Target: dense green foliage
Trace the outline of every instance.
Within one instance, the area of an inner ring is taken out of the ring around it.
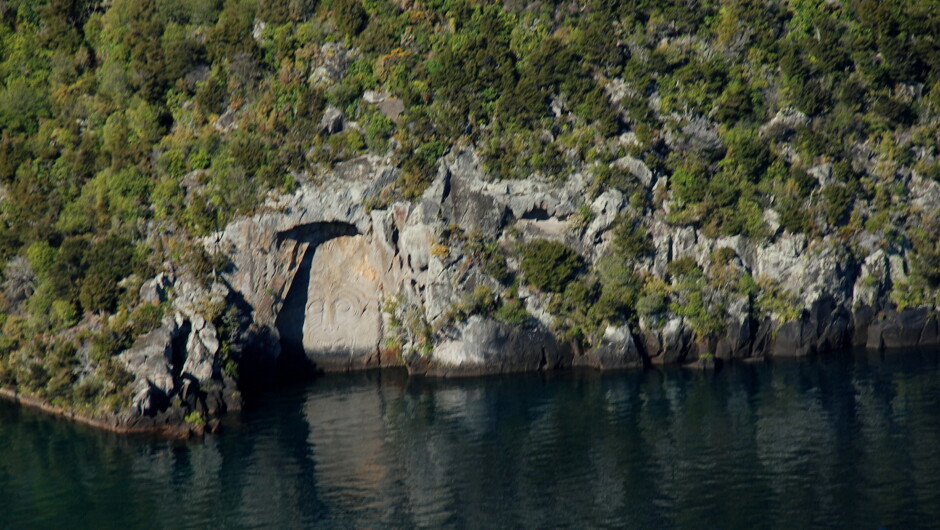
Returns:
[[[520,250],[522,271],[527,282],[537,288],[548,292],[561,292],[582,266],[582,261],[579,255],[572,249],[559,242],[541,239],[524,244]]]
[[[940,13],[934,0],[644,0],[640,1],[324,0],[10,0],[0,3],[0,259],[4,265],[0,380],[41,381],[15,353],[36,340],[69,359],[50,337],[80,321],[134,306],[134,287],[160,263],[208,274],[215,267],[187,241],[218,229],[236,215],[254,212],[269,191],[288,191],[332,164],[369,152],[389,156],[400,169],[399,181],[384,192],[384,200],[418,197],[434,177],[437,160],[456,146],[475,146],[492,178],[543,177],[560,181],[576,170],[595,176],[594,194],[613,187],[625,193],[638,214],[669,200],[668,222],[699,227],[709,236],[740,234],[763,239],[772,233],[763,212],[773,207],[784,230],[815,236],[836,232],[848,237],[864,229],[884,235],[891,244],[919,252],[911,284],[937,286],[940,270],[935,232],[913,232],[897,223],[909,212],[903,189],[893,185],[899,172],[939,179]],[[522,248],[522,270],[528,283],[585,304],[563,310],[573,321],[595,324],[632,310],[648,316],[665,310],[674,295],[694,306],[705,277],[687,273],[671,293],[635,277],[630,264],[652,252],[650,238],[636,218],[618,219],[611,260],[580,278],[576,254],[544,242]],[[630,173],[613,169],[609,163],[629,154],[668,178],[668,186],[649,196]],[[404,113],[388,114],[362,97],[366,91],[385,92],[402,101]],[[328,105],[342,111],[349,125],[337,134],[327,134],[319,124]],[[487,268],[500,281],[508,280],[507,264],[486,251]],[[713,328],[705,312],[683,308],[704,334]],[[826,185],[809,170],[827,162],[833,166]],[[507,320],[523,314],[505,309]]]

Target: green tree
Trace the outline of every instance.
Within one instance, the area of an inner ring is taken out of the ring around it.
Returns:
[[[541,290],[552,292],[561,292],[583,265],[581,257],[572,249],[559,242],[541,239],[522,245],[520,249],[522,271],[527,282]]]

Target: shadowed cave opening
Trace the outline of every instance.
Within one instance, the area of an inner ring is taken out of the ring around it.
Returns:
[[[279,243],[288,239],[308,244],[296,272],[293,277],[286,297],[275,321],[275,325],[280,337],[281,354],[278,358],[277,371],[280,379],[300,379],[309,377],[317,373],[317,366],[308,356],[304,347],[304,326],[306,318],[311,280],[317,272],[312,270],[315,256],[321,245],[335,238],[360,235],[354,224],[339,222],[317,222],[298,226],[277,235]]]

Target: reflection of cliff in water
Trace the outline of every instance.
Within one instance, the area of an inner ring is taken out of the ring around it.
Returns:
[[[33,509],[45,527],[73,520],[74,513],[88,513],[85,523],[94,527],[185,521],[185,526],[452,527],[625,527],[760,527],[773,520],[794,527],[930,526],[940,519],[940,422],[940,364],[936,353],[833,360],[815,363],[740,366],[715,374],[688,371],[629,373],[607,375],[567,373],[451,381],[416,379],[392,371],[330,377],[272,394],[244,414],[244,424],[197,445],[117,438],[81,429],[3,405],[0,414],[0,527],[19,527]]]

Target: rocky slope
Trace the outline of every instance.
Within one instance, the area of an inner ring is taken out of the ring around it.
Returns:
[[[364,157],[340,165],[320,182],[306,184],[292,194],[271,199],[261,213],[237,221],[203,241],[210,252],[224,254],[230,262],[209,287],[163,274],[143,284],[142,299],[170,299],[173,309],[160,328],[146,335],[120,357],[135,377],[134,408],[125,423],[166,422],[192,409],[212,418],[240,405],[240,393],[224,363],[233,359],[240,365],[241,385],[262,384],[304,370],[337,371],[404,365],[413,374],[453,376],[544,370],[576,366],[615,369],[663,364],[709,366],[719,362],[807,356],[848,347],[893,348],[940,345],[936,297],[919,306],[899,307],[890,294],[908,279],[908,255],[864,230],[847,241],[836,232],[813,240],[783,231],[775,222],[778,212],[764,212],[774,235],[761,242],[742,237],[709,238],[693,227],[673,227],[663,220],[670,206],[668,198],[652,211],[634,211],[620,191],[608,190],[586,204],[588,182],[577,173],[562,185],[537,180],[491,181],[484,176],[474,151],[467,150],[442,159],[436,179],[419,200],[372,208],[385,186],[396,179],[396,171],[379,157]],[[636,275],[671,288],[674,304],[605,328],[581,340],[569,340],[559,330],[555,295],[495,276],[464,233],[492,242],[490,250],[505,257],[510,276],[520,277],[520,265],[516,250],[524,242],[545,239],[559,241],[578,251],[586,268],[592,268],[610,253],[614,226],[624,211],[636,215],[656,250],[632,263]],[[685,263],[706,272],[708,278],[756,278],[751,291],[711,280],[696,291],[721,325],[706,335],[682,311],[688,291],[674,264]],[[482,288],[502,305],[515,296],[525,309],[525,319],[506,319],[466,302]],[[908,176],[919,212],[940,210],[940,184]],[[626,167],[653,197],[667,184],[637,160],[626,158],[613,163]],[[223,304],[232,308],[223,349],[215,320],[205,308]]]

